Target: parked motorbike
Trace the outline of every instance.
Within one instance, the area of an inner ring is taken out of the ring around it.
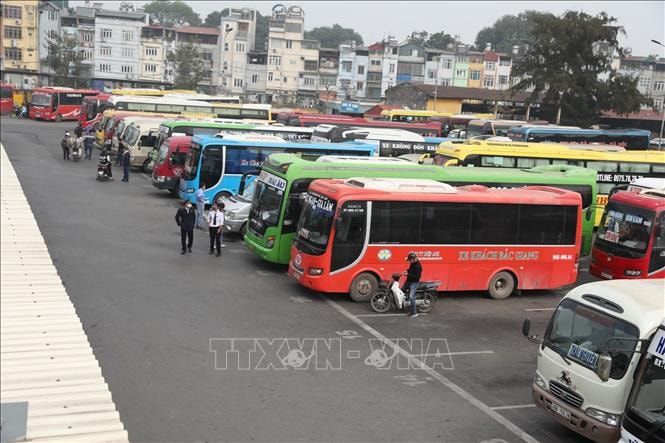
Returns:
[[[399,284],[399,280],[402,274],[394,273],[390,281],[382,281],[376,294],[370,299],[370,305],[375,312],[386,313],[392,306],[399,311],[410,309],[410,299],[407,295],[409,291],[407,290],[406,294],[402,291]],[[437,299],[437,289],[441,282],[439,281],[425,281],[419,283],[416,293],[416,302],[417,312],[424,313],[431,311]]]
[[[72,160],[75,162],[79,162],[83,155],[82,138],[71,138],[70,141],[71,152]]]

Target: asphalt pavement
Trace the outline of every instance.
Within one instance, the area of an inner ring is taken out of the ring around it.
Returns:
[[[481,293],[442,294],[431,314],[408,320],[403,314],[375,315],[367,304],[354,304],[343,294],[326,296],[303,289],[287,276],[285,267],[266,264],[248,252],[238,237],[228,237],[221,257],[208,256],[208,232],[196,230],[192,254],[180,255],[180,235],[174,217],[180,201],[153,187],[146,175],[134,170],[127,184],[120,182],[122,170],[114,167],[115,182],[96,182],[97,151],[91,161],[64,161],[59,143],[63,133],[76,125],[1,118],[1,140],[15,168],[57,268],[82,321],[131,441],[481,441],[578,442],[581,438],[558,425],[532,405],[530,387],[536,363],[536,347],[520,336],[523,317],[532,317],[532,330],[540,334],[565,290],[529,292],[498,302]],[[593,279],[581,272],[578,284]]]

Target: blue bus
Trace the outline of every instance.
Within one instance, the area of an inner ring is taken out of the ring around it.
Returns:
[[[195,194],[201,182],[206,185],[205,195],[206,203],[221,202],[222,198],[238,193],[242,175],[258,169],[270,154],[283,152],[296,154],[304,158],[313,159],[325,155],[377,156],[379,148],[376,144],[355,142],[339,143],[312,143],[288,142],[281,140],[245,139],[241,136],[220,138],[203,135],[195,135],[192,140],[192,145],[187,154],[183,171],[180,178],[179,197],[195,203]]]
[[[516,126],[509,129],[507,136],[513,141],[526,142],[547,142],[554,143],[587,144],[617,145],[628,150],[649,150],[650,131],[638,129],[626,129],[608,130],[537,126]]]

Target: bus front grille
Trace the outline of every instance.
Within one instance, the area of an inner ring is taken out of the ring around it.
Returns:
[[[565,402],[577,408],[581,407],[584,401],[582,397],[568,388],[562,384],[555,381],[551,380],[549,384],[549,388],[551,393]]]

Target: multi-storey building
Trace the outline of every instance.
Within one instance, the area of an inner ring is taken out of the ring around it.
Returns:
[[[354,94],[354,84],[353,86],[355,67],[355,41],[349,41],[339,45],[339,68],[337,82],[338,99],[339,98],[343,100],[353,98]]]
[[[246,89],[248,53],[255,50],[256,18],[256,10],[245,8],[243,9],[231,9],[228,16],[222,18],[220,28],[220,67],[218,85],[221,93],[243,94]]]
[[[400,45],[398,51],[397,82],[424,83],[425,73],[425,49],[423,45],[412,39]]]
[[[139,12],[111,11],[96,8],[95,15],[95,25],[93,86],[118,87],[131,86],[139,80],[140,67],[141,31],[147,20],[147,14]]]
[[[206,93],[215,93],[217,89],[219,74],[220,52],[218,46],[220,38],[220,30],[217,28],[213,28],[194,26],[182,26],[176,29],[176,46],[182,46],[190,43],[200,51],[203,62],[203,76],[199,84],[199,88]]]
[[[95,22],[95,17],[96,9],[89,7],[78,7],[73,10],[65,9],[61,9],[60,14],[60,31],[63,36],[67,35],[78,39],[80,47],[83,51],[83,68],[79,75],[80,85],[78,81],[74,82],[76,86],[87,86],[87,82],[91,80],[94,70]]]
[[[365,97],[371,99],[380,99],[382,96],[382,91],[381,87],[382,83],[384,44],[376,42],[368,47],[369,53],[369,62],[367,70],[367,83]]]
[[[159,88],[163,86],[173,84],[173,64],[167,59],[169,54],[175,50],[175,30],[156,24],[144,26],[141,31],[141,35],[139,57],[139,73],[138,80],[143,87]]]
[[[357,98],[366,98],[366,91],[369,57],[369,50],[365,47],[355,47],[355,63],[353,83],[354,96]]]
[[[484,68],[484,54],[481,52],[469,52],[468,81],[467,87],[474,88],[480,88],[482,83],[482,76]]]
[[[496,77],[495,85],[494,89],[498,89],[502,90],[510,88],[511,83],[511,72],[513,61],[511,55],[499,53],[498,56],[498,61]]]
[[[319,54],[320,42],[313,40],[302,40],[301,43],[300,59],[302,63],[302,70],[298,75],[297,106],[302,107],[314,107],[318,106],[318,83],[319,79],[318,72]]]
[[[653,100],[653,105],[643,104],[642,109],[653,109],[662,113],[665,100],[665,58],[659,58],[656,56],[633,56],[631,55],[620,58],[616,57],[613,61],[613,67],[617,70],[619,74],[638,78],[638,82],[637,87],[641,94]]]
[[[40,68],[39,83],[45,85],[50,83],[49,78],[53,71],[46,62],[48,54],[48,42],[61,34],[60,25],[61,21],[60,16],[61,9],[58,4],[50,1],[44,1],[39,4],[39,50]]]
[[[2,55],[0,66],[3,76],[3,80],[18,87],[28,89],[37,85],[40,66],[38,40],[39,36],[38,27],[39,23],[38,0],[2,0],[2,11],[0,35],[1,39]]]
[[[458,46],[453,67],[453,81],[452,86],[463,87],[468,87],[468,80],[469,64],[470,58],[468,52],[465,47]]]
[[[317,87],[320,100],[325,101],[335,100],[337,97],[337,82],[339,66],[340,53],[338,49],[324,48],[320,48],[319,51],[318,76],[318,85]]]
[[[255,103],[266,103],[266,88],[267,66],[267,52],[261,51],[247,52],[247,59],[245,83],[245,98],[248,102]]]
[[[389,36],[387,40],[382,42],[384,48],[382,66],[381,89],[381,98],[385,97],[385,91],[397,84],[397,69],[399,54],[398,55],[399,49],[398,42],[393,37]]]

